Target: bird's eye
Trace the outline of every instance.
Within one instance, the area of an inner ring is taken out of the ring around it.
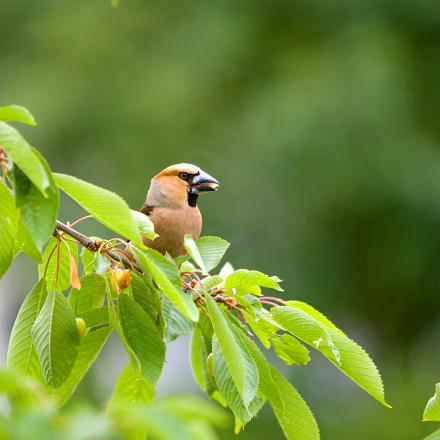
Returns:
[[[184,180],[187,180],[189,175],[188,174],[188,173],[183,172],[179,174],[179,177]]]

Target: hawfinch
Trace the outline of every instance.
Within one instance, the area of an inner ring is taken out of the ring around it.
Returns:
[[[200,236],[202,225],[202,217],[197,204],[199,194],[206,192],[218,190],[219,182],[196,166],[191,164],[182,163],[167,167],[153,178],[144,204],[139,211],[149,216],[155,227],[155,232],[159,235],[154,241],[144,238],[144,244],[162,253],[168,252],[173,258],[187,253],[183,245],[184,234],[191,234],[195,240]]]

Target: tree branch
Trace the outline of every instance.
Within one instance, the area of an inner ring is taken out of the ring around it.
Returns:
[[[58,220],[56,222],[56,231],[61,231],[65,233],[71,237],[75,239],[83,246],[92,252],[98,252],[100,249],[100,244],[90,238]],[[134,262],[132,262],[123,255],[117,252],[110,250],[105,250],[105,249],[101,251],[106,254],[113,259],[121,262],[124,266],[128,268],[137,270],[139,272],[143,272],[140,266]]]

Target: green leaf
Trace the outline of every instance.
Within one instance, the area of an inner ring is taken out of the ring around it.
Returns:
[[[7,360],[7,364],[10,369],[24,374],[37,379],[42,377],[41,369],[39,363],[32,341],[32,328],[45,301],[47,294],[46,286],[44,280],[40,280],[26,297],[21,306],[12,329],[8,349]]]
[[[32,152],[46,172],[47,178],[49,183],[45,187],[45,196],[40,191],[24,173],[22,169],[16,166],[13,169],[16,198],[16,205],[20,212],[23,223],[27,229],[28,236],[33,242],[36,248],[40,251],[51,236],[55,228],[55,224],[59,205],[59,195],[47,164],[35,149]]]
[[[130,210],[133,218],[137,224],[141,235],[151,240],[153,240],[159,235],[154,232],[154,225],[147,215],[135,210]]]
[[[27,228],[23,222],[20,215],[19,215],[17,219],[16,235],[15,240],[14,251],[14,255],[16,255],[22,251],[27,255],[34,259],[39,264],[42,260],[41,251],[37,248],[32,239],[29,235]]]
[[[140,274],[135,271],[131,271],[131,283],[130,285],[133,298],[144,310],[151,318],[156,323],[159,319],[161,305],[161,301],[159,297],[157,289],[152,285],[151,281],[146,279],[146,276]]]
[[[245,406],[248,407],[256,395],[259,380],[258,373],[255,363],[246,351],[231,329],[231,325],[222,310],[209,294],[205,294],[206,303],[214,331],[218,339],[220,347],[234,383]]]
[[[85,321],[86,327],[90,328],[105,325],[109,323],[109,312],[108,307],[104,306],[104,307],[95,308],[83,312],[77,316],[82,318]]]
[[[217,335],[213,337],[212,346],[214,363],[215,379],[216,383],[221,394],[225,399],[231,409],[238,420],[238,426],[241,427],[248,423],[253,417],[255,417],[264,405],[264,400],[257,395],[256,394],[248,404],[244,403],[233,380],[220,347]]]
[[[154,384],[160,376],[165,358],[165,346],[162,336],[154,323],[151,319],[144,311],[141,306],[126,294],[120,294],[118,302],[118,309],[119,319],[124,338],[126,342],[138,361],[143,374],[148,380]]]
[[[269,349],[271,346],[271,340],[275,335],[279,329],[279,328],[267,319],[268,312],[264,309],[261,315],[260,315],[258,320],[254,319],[250,314],[246,314],[246,321],[247,323],[266,349]]]
[[[212,378],[207,369],[208,348],[204,333],[199,323],[198,323],[194,329],[191,340],[190,353],[191,367],[194,378],[202,390],[209,396],[215,391],[216,387]],[[208,350],[212,350],[210,346]]]
[[[434,396],[430,398],[428,402],[424,411],[423,418],[424,421],[440,421],[440,383],[437,383],[435,387],[435,392]]]
[[[390,406],[385,402],[383,384],[377,368],[366,352],[357,344],[346,336],[342,331],[338,329],[324,316],[310,306],[298,301],[294,301],[288,306],[277,307],[271,309],[273,319],[294,336],[318,350],[351,379],[368,393],[385,406]]]
[[[2,149],[6,152],[8,156],[22,171],[33,184],[42,194],[46,194],[46,190],[51,186],[51,179],[50,175],[33,148],[25,140],[15,128],[4,122],[0,122],[0,144]]]
[[[310,360],[309,351],[299,340],[292,336],[287,333],[276,337],[272,339],[272,341],[276,355],[281,359],[288,365],[306,365]]]
[[[77,355],[77,346],[79,341],[79,337],[73,312],[67,299],[60,293],[51,291],[48,295],[39,315],[32,328],[32,338],[40,363],[45,378],[48,384],[54,389],[59,388],[68,376],[72,368]]]
[[[69,375],[58,389],[54,393],[59,405],[64,405],[69,399],[87,372],[96,360],[105,344],[112,331],[112,328],[107,327],[87,333],[78,347],[78,353]]]
[[[440,429],[433,432],[433,433],[423,439],[424,440],[440,440]]]
[[[108,413],[116,416],[121,413],[130,412],[131,408],[152,403],[155,393],[154,386],[145,378],[140,370],[129,363],[121,373],[117,381],[107,408]],[[125,423],[121,430],[126,440],[145,440],[148,432],[148,426],[142,423]]]
[[[185,294],[182,290],[179,272],[176,266],[163,255],[152,249],[144,249],[140,250],[132,247],[131,251],[135,257],[138,263],[146,273],[150,273],[152,277],[157,284],[159,288],[170,301],[188,318],[193,321],[197,322],[198,318],[198,310],[196,306],[189,295]]]
[[[0,179],[0,260],[0,278],[4,275],[12,262],[14,255],[16,229],[17,225],[17,213],[13,197],[9,189],[6,185],[3,179]]]
[[[175,340],[178,336],[187,334],[191,332],[194,328],[194,322],[185,317],[167,298],[164,298],[162,306],[162,314],[165,324],[165,332],[164,336],[166,341],[171,341]]]
[[[87,275],[93,273],[94,271],[99,275],[103,276],[107,271],[110,265],[110,263],[108,259],[104,257],[101,253],[97,252],[92,252],[87,249],[84,246],[80,254],[80,258],[83,265],[83,273]],[[102,240],[97,237],[90,237],[91,239],[95,239]]]
[[[143,246],[137,222],[133,217],[130,209],[124,200],[119,196],[112,192],[72,176],[58,173],[54,173],[56,184],[68,195],[88,212],[98,221],[115,232],[131,240],[139,246]]]
[[[0,107],[0,121],[9,122],[19,122],[33,126],[35,126],[36,122],[32,114],[24,107],[17,105],[11,105],[5,106]]]
[[[280,291],[284,290],[278,284],[281,280],[277,277],[273,276],[269,276],[259,271],[243,269],[238,269],[240,270],[236,270],[227,276],[225,283],[225,287],[226,289],[242,287],[245,288],[255,286],[264,287]]]
[[[271,405],[284,434],[288,440],[320,440],[319,429],[313,414],[308,406],[296,389],[290,384],[288,380],[269,364],[264,356],[255,344],[242,332],[234,325],[233,330],[254,360],[258,368],[260,380],[259,385],[259,392],[266,397]]]
[[[147,380],[139,369],[130,364],[128,364],[121,373],[117,381],[108,406],[108,411],[111,413],[114,408],[132,404],[136,404],[143,403],[148,404],[152,402],[155,394],[154,386]]]
[[[185,234],[184,239],[184,246],[190,256],[197,265],[202,269],[203,273],[207,273],[208,271],[205,265],[204,261],[198,248],[191,234]]]
[[[225,253],[230,245],[227,241],[219,237],[211,236],[203,236],[199,238],[195,242],[205,266],[207,272],[213,270],[220,262]]]
[[[70,287],[70,262],[69,255],[72,255],[76,262],[78,258],[78,248],[77,243],[60,241],[53,236],[48,243],[43,254],[42,262],[39,264],[38,269],[39,277],[42,278],[46,272],[46,283],[48,291],[55,290],[62,292]],[[60,247],[58,259],[58,243]],[[57,277],[57,267],[59,268]]]
[[[101,307],[103,304],[104,299],[106,295],[106,283],[104,278],[95,273],[91,273],[81,278],[81,289],[76,289],[72,288],[69,297],[69,301],[76,316],[82,316],[83,313],[93,309]]]

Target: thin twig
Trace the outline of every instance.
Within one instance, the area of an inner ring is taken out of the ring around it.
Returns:
[[[100,244],[74,229],[58,220],[56,222],[56,231],[61,231],[65,233],[75,239],[83,246],[93,253],[100,251]],[[123,255],[111,250],[107,250],[103,249],[101,252],[106,254],[114,260],[118,261],[126,267],[135,269],[139,272],[143,272],[140,266],[134,262],[132,262]]]
[[[283,300],[279,298],[270,296],[263,296],[258,299],[265,301],[263,300],[266,300],[280,302],[281,304],[285,304],[286,302]]]

